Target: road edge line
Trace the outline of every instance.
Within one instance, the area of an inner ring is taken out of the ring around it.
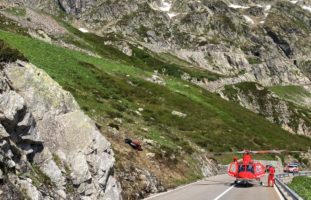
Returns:
[[[153,195],[143,199],[143,200],[147,200],[152,199],[156,197],[160,196],[176,191],[180,190],[186,187],[197,183],[200,182],[204,181],[206,178],[210,178],[208,177],[205,178],[185,185],[183,185],[178,187],[174,189],[169,190],[165,192],[163,192],[156,194]]]
[[[284,198],[275,184],[274,183],[274,188],[280,199],[281,200],[286,200]]]
[[[233,185],[222,193],[213,200],[218,200],[228,192],[235,187],[235,184]]]

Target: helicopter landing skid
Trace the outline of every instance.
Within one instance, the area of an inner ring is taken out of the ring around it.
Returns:
[[[261,186],[264,186],[263,182],[259,179],[236,179],[233,184],[238,185],[236,184],[243,185],[252,185],[257,183]]]

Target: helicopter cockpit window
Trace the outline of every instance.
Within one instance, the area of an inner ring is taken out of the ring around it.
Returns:
[[[253,165],[248,165],[247,167],[247,171],[250,172],[254,173],[254,169]]]
[[[229,170],[232,172],[236,172],[236,164],[233,164],[231,165]]]
[[[246,165],[239,165],[239,169],[238,172],[241,172],[246,171]]]

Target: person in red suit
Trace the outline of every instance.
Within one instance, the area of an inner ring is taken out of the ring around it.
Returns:
[[[270,183],[271,183],[271,187],[275,186],[274,185],[274,181],[275,169],[272,165],[269,169],[268,182],[268,187],[270,187]]]

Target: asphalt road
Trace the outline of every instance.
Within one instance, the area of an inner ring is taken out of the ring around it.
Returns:
[[[152,197],[146,198],[149,200],[250,200],[280,200],[280,199],[275,189],[271,187],[260,186],[259,183],[254,182],[251,186],[246,186],[239,184],[233,184],[235,179],[226,175],[219,175],[217,176],[211,177],[201,181],[170,191],[166,193],[156,195]],[[266,186],[267,179],[265,176],[262,180]]]

